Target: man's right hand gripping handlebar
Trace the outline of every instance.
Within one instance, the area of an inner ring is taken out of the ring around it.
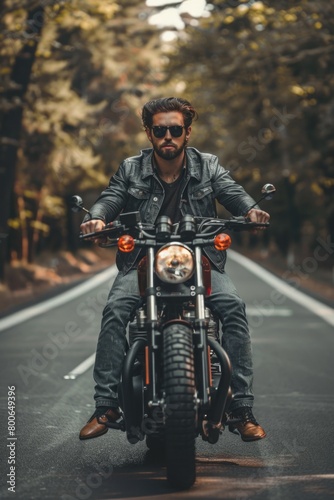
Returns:
[[[104,221],[100,219],[92,219],[88,221],[81,224],[80,229],[82,234],[88,234],[96,232],[103,230],[106,226]],[[95,243],[101,243],[101,238],[97,238],[91,237],[93,238],[88,238],[90,239]]]

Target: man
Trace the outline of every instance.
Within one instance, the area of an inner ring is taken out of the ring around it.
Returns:
[[[107,189],[103,191],[91,210],[92,219],[85,218],[80,230],[85,234],[101,230],[121,213],[139,210],[144,222],[154,223],[159,215],[168,215],[175,224],[185,214],[212,217],[216,217],[215,198],[234,215],[247,215],[253,222],[266,222],[270,219],[267,213],[256,208],[250,209],[255,202],[239,185],[234,182],[227,171],[220,165],[216,157],[187,146],[191,131],[191,123],[198,116],[192,105],[185,99],[171,97],[153,100],[145,104],[142,111],[142,121],[152,148],[143,150],[140,155],[124,160],[111,180]],[[94,438],[107,432],[106,421],[115,422],[120,418],[117,395],[117,386],[120,379],[126,344],[125,332],[131,311],[138,299],[136,264],[140,249],[127,254],[118,254],[116,261],[119,271],[111,290],[103,314],[94,370],[96,411],[80,432],[80,439]],[[210,300],[223,325],[223,343],[231,361],[233,371],[231,384],[233,393],[230,416],[241,420],[229,429],[239,434],[244,441],[254,441],[265,437],[266,433],[253,417],[252,368],[251,345],[244,304],[238,295],[232,282],[224,271],[226,257],[225,252],[218,252],[213,248],[205,251],[212,263],[212,293]]]

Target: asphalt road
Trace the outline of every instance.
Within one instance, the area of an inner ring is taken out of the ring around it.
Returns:
[[[131,446],[121,431],[111,431],[98,439],[82,442],[78,438],[79,430],[94,411],[92,368],[89,358],[86,365],[81,364],[94,353],[101,313],[110,281],[76,298],[0,332],[1,351],[0,406],[1,411],[0,458],[0,498],[41,499],[170,499],[174,498],[255,500],[334,498],[334,394],[333,390],[334,376],[334,326],[312,311],[305,297],[305,306],[289,298],[231,259],[227,269],[247,305],[252,332],[255,370],[255,415],[267,432],[267,439],[253,443],[243,443],[239,438],[225,430],[216,446],[197,440],[197,482],[190,491],[179,493],[170,489],[165,480],[165,467],[149,455],[144,442]],[[8,388],[13,386],[15,394],[15,418],[15,436],[10,436],[7,426],[8,410]],[[16,492],[9,491],[11,478]],[[15,471],[8,462],[15,460]]]

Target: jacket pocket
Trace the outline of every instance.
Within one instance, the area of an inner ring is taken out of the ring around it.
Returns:
[[[197,190],[192,192],[190,196],[193,200],[200,200],[207,196],[208,196],[212,197],[213,189],[211,185],[207,186],[199,186]]]
[[[139,187],[140,188],[134,187],[130,187],[128,191],[129,194],[133,196],[137,199],[140,200],[144,200],[148,199],[150,195],[149,192],[144,189]]]
[[[191,211],[195,216],[206,217],[216,217],[216,212],[214,192],[211,184],[205,184],[207,185],[198,186],[196,190],[195,190],[189,194],[189,200],[191,207]]]
[[[132,186],[128,188],[128,194],[129,194],[126,205],[123,212],[130,212],[139,211],[144,212],[147,208],[149,201],[150,196],[149,192],[145,189],[138,187]]]

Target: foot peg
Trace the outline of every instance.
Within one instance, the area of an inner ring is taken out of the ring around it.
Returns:
[[[125,431],[125,421],[123,417],[121,416],[119,420],[115,422],[105,421],[101,421],[99,416],[97,419],[97,420],[99,423],[104,425],[109,428],[118,430]]]

